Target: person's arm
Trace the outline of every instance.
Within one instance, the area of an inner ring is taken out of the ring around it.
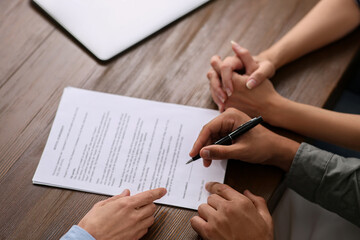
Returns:
[[[331,143],[356,150],[360,150],[360,115],[340,113],[292,101],[283,97],[276,92],[271,82],[268,79],[255,89],[250,90],[246,88],[245,84],[247,77],[233,73],[235,92],[225,104],[225,108],[234,107],[246,113],[252,117],[261,115],[266,122],[274,126],[284,128],[305,136]]]
[[[273,73],[272,70],[277,69],[290,62],[297,59],[306,54],[322,47],[343,37],[360,25],[360,12],[359,7],[354,0],[322,0],[296,25],[278,41],[269,48],[265,50],[253,58],[259,63],[259,68],[252,72],[247,83],[247,87],[251,89],[257,86],[266,79],[272,77]],[[241,47],[237,46],[233,44],[233,49],[237,56],[242,60],[241,51]]]
[[[234,93],[228,98],[223,107],[225,109],[232,107],[240,110],[253,117],[261,115],[265,121],[274,126],[284,128],[293,131],[302,135],[345,147],[360,151],[360,115],[340,113],[292,101],[283,97],[276,92],[272,84],[269,80],[265,80],[261,85],[254,89],[250,90],[245,86],[250,77],[233,73],[232,77],[232,81],[234,85]],[[248,59],[248,64],[255,64],[254,60]],[[213,65],[217,68],[221,67],[219,62]]]
[[[359,8],[354,0],[322,0],[294,27],[283,37],[281,39],[268,49],[258,55],[271,61],[274,65],[276,69],[312,51],[328,44],[341,38],[356,28],[360,22],[360,13]]]
[[[218,56],[213,56],[211,60],[212,69],[208,73],[213,101],[218,105],[221,112],[224,110],[224,103],[234,92],[233,82],[231,78],[231,73],[235,70],[245,69],[246,75],[249,75],[246,85],[251,90],[259,85],[264,81],[272,77],[277,69],[286,64],[314,50],[322,47],[341,38],[356,28],[360,23],[360,11],[354,0],[322,0],[294,27],[276,43],[253,58],[248,50],[233,42],[232,47],[236,56],[227,57],[223,60]]]
[[[321,150],[305,143],[302,143],[293,161],[290,169],[286,177],[285,182],[287,186],[299,193],[302,196],[312,202],[314,202],[331,211],[336,213],[360,227],[360,159],[352,158],[345,158],[332,153]]]
[[[328,110],[308,105],[295,102],[282,97],[278,97],[270,100],[266,113],[266,117],[271,125],[284,128],[308,137],[320,140],[355,150],[360,151],[360,115],[343,113]]]
[[[73,226],[61,239],[65,240],[80,239],[84,240],[99,239],[122,239],[126,240],[139,239],[147,233],[148,229],[154,222],[154,215],[156,208],[154,201],[162,197],[166,194],[166,189],[162,188],[159,188],[147,191],[131,196],[129,190],[125,190],[121,194],[99,202],[83,217],[77,226]]]

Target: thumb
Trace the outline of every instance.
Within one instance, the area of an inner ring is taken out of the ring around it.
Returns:
[[[256,87],[262,83],[262,82],[271,77],[274,75],[275,71],[273,67],[270,63],[263,63],[265,64],[261,64],[258,69],[251,74],[247,81],[246,86],[248,89],[252,89]]]
[[[272,225],[272,218],[267,207],[267,205],[265,199],[259,196],[257,196],[253,194],[248,190],[245,190],[243,194],[251,200],[261,216],[268,225]]]
[[[201,157],[205,160],[213,160],[213,159],[217,160],[236,159],[238,158],[236,153],[237,152],[239,151],[239,146],[235,145],[226,146],[222,145],[210,145],[201,149],[200,154]]]

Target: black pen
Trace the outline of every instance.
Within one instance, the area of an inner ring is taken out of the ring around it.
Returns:
[[[226,136],[215,142],[214,145],[230,145],[232,142],[234,140],[251,129],[256,126],[263,121],[262,117],[260,116],[258,117],[256,117],[247,122],[243,124],[232,132]],[[186,164],[188,164],[201,158],[200,155],[201,154],[198,154],[187,162]]]

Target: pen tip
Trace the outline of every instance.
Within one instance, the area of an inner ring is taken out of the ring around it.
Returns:
[[[188,164],[194,161],[195,160],[191,159],[190,160],[185,163]]]

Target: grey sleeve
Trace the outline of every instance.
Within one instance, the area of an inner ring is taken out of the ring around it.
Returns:
[[[345,158],[337,155],[317,148],[302,142],[297,152],[285,181],[288,187],[292,189],[310,201],[316,203],[330,211],[334,212],[360,227],[360,159],[354,158]]]

